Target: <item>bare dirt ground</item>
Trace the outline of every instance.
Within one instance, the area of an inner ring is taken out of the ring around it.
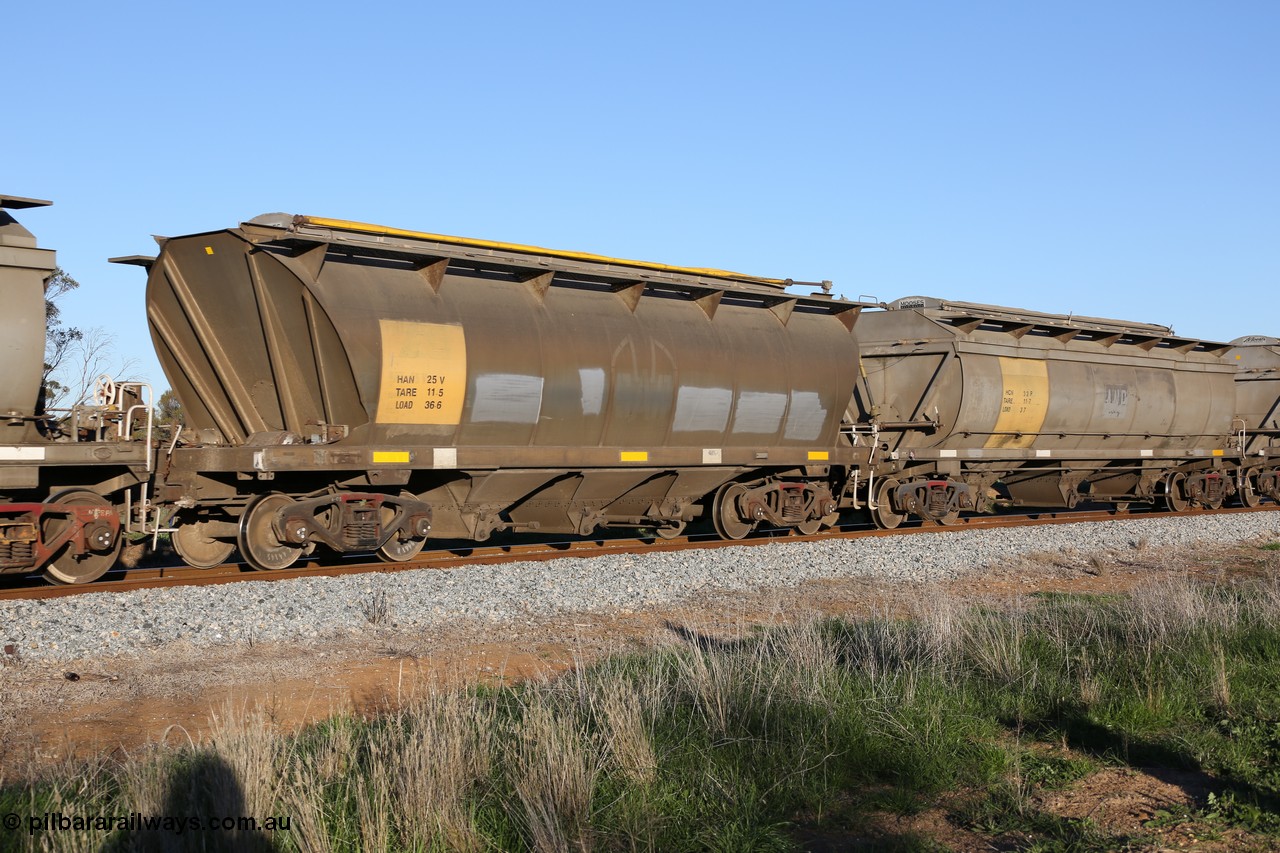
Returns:
[[[999,571],[950,582],[911,584],[854,580],[811,583],[795,588],[703,596],[661,611],[573,614],[537,624],[460,624],[427,636],[370,625],[369,640],[201,649],[176,644],[141,659],[98,659],[60,665],[9,659],[0,671],[0,719],[6,747],[0,751],[0,784],[16,781],[69,761],[135,753],[157,743],[199,742],[208,734],[212,717],[260,708],[283,731],[344,711],[366,714],[386,709],[428,686],[547,677],[611,653],[681,642],[688,632],[730,636],[751,628],[830,615],[906,614],[928,597],[943,595],[994,603],[1010,603],[1034,593],[1124,593],[1166,579],[1187,576],[1209,582],[1280,576],[1280,554],[1248,543],[1210,548],[1172,560],[1158,548],[1142,543],[1124,552],[1074,552],[1033,555]],[[1203,801],[1204,780],[1169,781],[1130,768],[1100,772],[1041,803],[1042,809],[1066,817],[1089,816],[1104,829],[1127,833],[1161,809]],[[941,809],[895,821],[886,831],[919,833],[951,849],[991,849],[990,841],[947,825]],[[1174,826],[1165,840],[1168,849],[1231,850],[1227,840],[1183,838]],[[812,849],[827,849],[817,839]]]

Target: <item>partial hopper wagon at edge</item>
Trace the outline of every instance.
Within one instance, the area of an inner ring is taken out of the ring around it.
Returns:
[[[1087,317],[1061,315],[911,296],[864,314],[859,325],[863,379],[855,396],[856,421],[877,424],[882,451],[873,517],[888,528],[913,515],[949,523],[963,511],[985,511],[1000,505],[1073,506],[1085,502],[1116,504],[1162,501],[1173,509],[1220,506],[1233,495],[1252,507],[1265,495],[1276,498],[1277,361],[1274,341],[1247,348],[1178,336],[1166,327]]]

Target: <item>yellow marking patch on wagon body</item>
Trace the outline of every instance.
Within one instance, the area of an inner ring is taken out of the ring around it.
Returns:
[[[1030,448],[1041,430],[1047,413],[1050,396],[1046,362],[1038,359],[999,357],[1003,385],[998,416],[991,435],[984,446],[991,448]]]
[[[377,413],[377,422],[395,424],[456,425],[460,422],[467,381],[467,363],[464,329],[458,325],[414,322],[381,319],[382,364]]]

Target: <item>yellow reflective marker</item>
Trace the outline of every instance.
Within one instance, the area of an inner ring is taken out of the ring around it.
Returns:
[[[1219,457],[1224,455],[1224,450],[1220,449],[1214,449],[1212,452],[1212,456]]]
[[[620,461],[625,462],[647,462],[650,454],[646,451],[620,451]]]
[[[829,460],[829,451],[808,451],[808,461],[825,461]]]
[[[206,254],[210,255],[214,254],[213,248],[210,246],[206,246],[205,248]]]
[[[410,463],[410,453],[407,451],[374,451],[372,455],[374,463]]]

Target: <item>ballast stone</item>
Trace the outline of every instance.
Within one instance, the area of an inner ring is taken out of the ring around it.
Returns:
[[[641,555],[616,555],[452,569],[296,579],[272,582],[244,581],[214,586],[157,589],[120,593],[95,592],[59,599],[0,602],[0,638],[22,650],[24,660],[68,661],[101,656],[140,656],[172,642],[186,642],[197,648],[363,636],[394,626],[401,630],[419,630],[466,619],[521,624],[575,611],[640,611],[673,604],[700,592],[789,588],[812,580],[862,578],[907,582],[947,580],[1008,563],[1019,555],[1074,550],[1085,552],[1132,549],[1144,540],[1169,549],[1208,543],[1231,543],[1267,536],[1280,539],[1280,515],[1262,512],[1182,518],[1134,519],[1021,528],[958,530],[871,539],[789,542]],[[373,597],[386,596],[385,618],[369,618]]]

